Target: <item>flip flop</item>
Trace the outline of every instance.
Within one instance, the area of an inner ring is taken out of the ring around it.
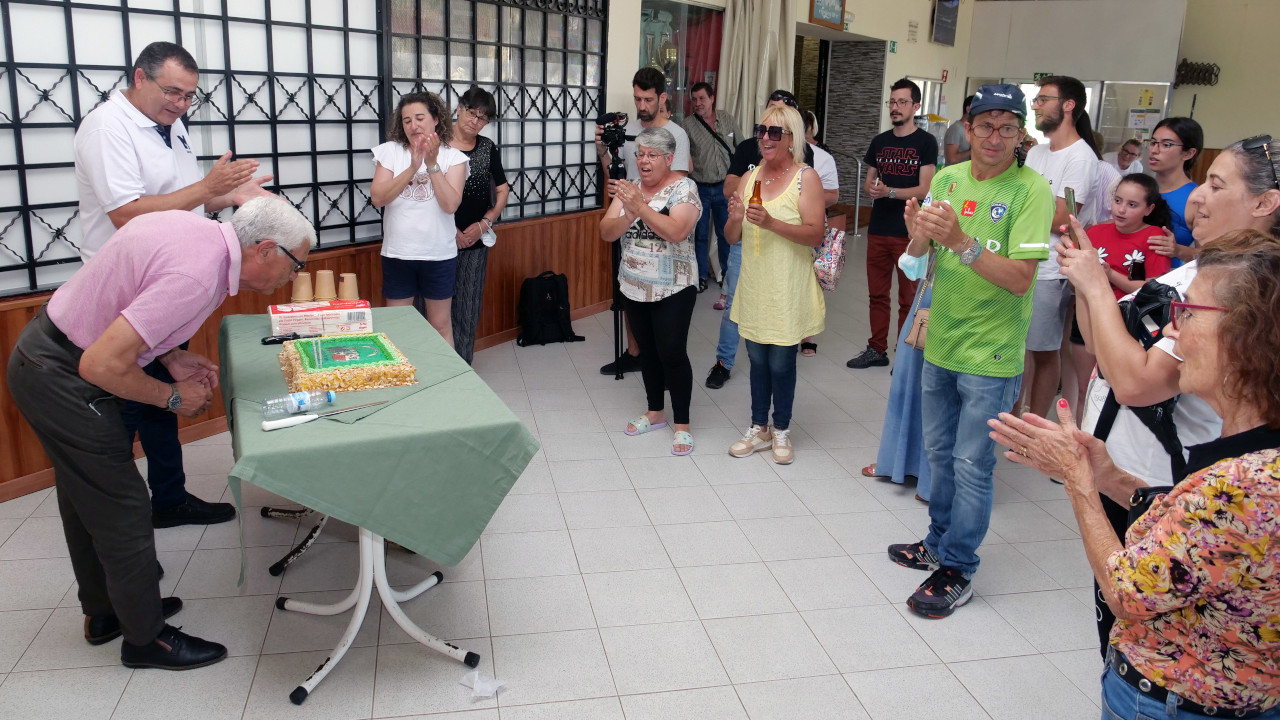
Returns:
[[[727,296],[721,295],[717,301],[712,305],[713,309],[718,310],[724,310],[726,306],[727,300]]]
[[[636,436],[644,434],[650,431],[667,427],[667,422],[661,422],[653,425],[645,415],[641,415],[628,423],[635,428],[634,432],[629,429],[624,428],[624,433],[629,436]]]
[[[802,357],[812,357],[816,356],[817,344],[812,342],[802,342],[800,353]]]
[[[689,431],[675,431],[673,435],[673,446],[671,452],[672,455],[683,456],[691,454],[694,448],[694,442],[693,437]],[[686,451],[678,451],[674,448],[679,445],[689,446]]]
[[[876,463],[874,463],[861,469],[861,475],[868,477],[882,477],[877,474]]]

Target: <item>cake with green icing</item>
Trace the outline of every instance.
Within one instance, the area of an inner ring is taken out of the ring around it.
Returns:
[[[415,369],[383,333],[326,336],[285,342],[279,358],[290,392],[318,389],[327,389],[342,392],[416,384]]]

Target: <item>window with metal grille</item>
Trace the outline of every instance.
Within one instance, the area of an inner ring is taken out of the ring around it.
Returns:
[[[421,89],[440,94],[451,108],[473,84],[491,92],[497,101],[498,115],[483,131],[499,148],[512,193],[502,219],[508,220],[583,210],[599,206],[600,167],[593,147],[596,118],[602,110],[607,0],[504,0],[500,2],[479,2],[471,0],[391,0],[390,55],[391,93],[386,107],[393,109],[401,94]]]

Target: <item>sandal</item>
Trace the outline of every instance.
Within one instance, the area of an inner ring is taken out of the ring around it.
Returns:
[[[802,342],[800,345],[800,354],[804,357],[812,357],[816,356],[817,344],[813,342]]]
[[[877,468],[875,463],[874,463],[861,469],[861,475],[868,477],[880,477],[877,472]]]
[[[667,427],[666,421],[652,424],[646,415],[642,415],[630,421],[628,428],[624,428],[624,433],[628,436],[636,436],[644,434],[650,431]],[[629,427],[635,427],[634,433]]]
[[[683,456],[691,454],[694,448],[694,442],[693,437],[689,431],[675,431],[673,435],[673,444],[671,454],[677,456]],[[676,446],[687,446],[688,450],[680,451],[676,450]]]
[[[718,299],[713,305],[713,309],[722,311],[725,309],[727,301],[727,295],[721,294]]]

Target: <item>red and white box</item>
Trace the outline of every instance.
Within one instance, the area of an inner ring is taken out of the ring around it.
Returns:
[[[326,335],[368,333],[373,332],[371,305],[365,300],[334,300],[326,301],[272,305],[267,308],[271,323],[271,334],[276,335],[295,333],[302,335]]]

